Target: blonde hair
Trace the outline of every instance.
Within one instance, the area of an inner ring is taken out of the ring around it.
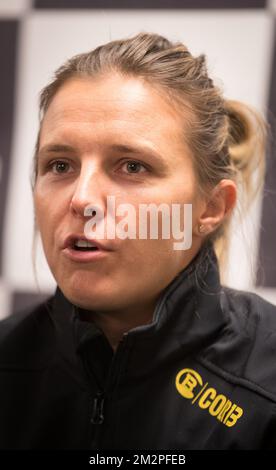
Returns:
[[[230,178],[239,183],[244,210],[248,209],[250,203],[263,186],[265,163],[265,150],[268,125],[259,112],[252,107],[238,101],[224,99],[221,91],[208,76],[205,54],[194,57],[182,42],[173,43],[161,35],[145,32],[141,32],[133,37],[112,41],[86,53],[79,54],[71,58],[56,71],[53,80],[41,91],[39,104],[40,120],[40,128],[45,114],[54,96],[67,80],[77,77],[99,77],[111,73],[119,73],[125,76],[132,76],[146,81],[149,85],[162,91],[164,97],[169,99],[171,104],[177,106],[178,111],[190,109],[191,115],[187,133],[187,122],[183,120],[183,139],[187,139],[193,154],[194,167],[198,178],[199,190],[208,197],[211,188],[225,178]],[[226,217],[220,226],[210,237],[214,244],[221,268],[226,265],[230,234],[230,217]],[[39,147],[40,129],[36,143],[32,183],[33,190],[37,174],[37,154]]]

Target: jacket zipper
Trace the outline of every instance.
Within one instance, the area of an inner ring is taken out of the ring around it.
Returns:
[[[114,369],[114,363],[118,362],[118,355],[120,355],[119,351],[122,347],[122,343],[125,343],[126,338],[129,333],[125,333],[119,343],[117,350],[114,354],[110,367],[104,389],[99,389],[96,393],[96,395],[92,397],[92,410],[90,416],[90,422],[94,429],[94,431],[91,443],[90,449],[98,450],[100,443],[100,439],[103,432],[103,424],[105,421],[105,415],[104,406],[106,402],[107,392],[109,389]]]
[[[102,424],[104,420],[103,410],[104,400],[104,392],[100,391],[99,390],[94,398],[93,405],[93,409],[92,413],[91,422],[93,424]]]
[[[104,421],[104,414],[103,410],[105,401],[105,395],[104,391],[97,391],[96,395],[93,399],[92,404],[92,412],[91,416],[90,421],[94,429],[94,432],[90,448],[93,449],[97,449],[100,433],[100,429],[101,431],[100,425],[102,425]]]

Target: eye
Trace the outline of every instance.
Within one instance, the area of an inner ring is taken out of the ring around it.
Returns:
[[[70,167],[69,163],[61,160],[57,160],[55,161],[54,161],[49,164],[49,168],[54,172],[52,173],[60,174],[67,173]]]
[[[126,173],[130,174],[135,173],[140,173],[146,171],[146,170],[145,166],[141,163],[137,161],[127,161],[129,162],[125,162],[122,167],[126,167]]]

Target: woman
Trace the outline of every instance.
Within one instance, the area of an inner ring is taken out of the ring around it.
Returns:
[[[256,167],[262,183],[266,125],[258,114],[242,103],[226,100],[208,76],[204,56],[193,57],[182,43],[175,44],[156,34],[140,33],[132,38],[110,42],[92,51],[74,57],[57,70],[54,80],[43,89],[40,98],[40,127],[35,152],[33,187],[36,229],[40,232],[47,261],[57,283],[55,295],[36,308],[7,319],[1,323],[1,386],[0,436],[1,448],[92,449],[265,449],[276,447],[276,352],[274,342],[276,326],[276,308],[256,295],[221,286],[217,254],[225,255],[231,215],[237,200],[237,183],[243,183],[249,201],[253,196],[252,176]],[[122,211],[112,215],[110,223],[121,229],[113,236],[89,238],[87,220],[100,230],[106,221],[108,199],[113,197],[117,205],[126,204],[132,209],[130,221],[131,229],[138,222],[140,205],[192,205],[192,219],[181,220],[187,227],[191,224],[191,243],[183,249],[175,249],[175,237],[122,237]]]

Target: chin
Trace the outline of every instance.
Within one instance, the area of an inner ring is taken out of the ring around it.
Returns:
[[[84,289],[70,288],[68,289],[63,289],[64,294],[69,301],[78,307],[88,310],[97,310],[106,309],[107,305],[106,306],[107,299],[108,301],[108,305],[113,304],[108,299],[107,295],[102,295],[94,293],[92,289],[88,291]]]
[[[74,279],[66,282],[62,282],[58,283],[66,298],[73,304],[81,308],[88,310],[106,310],[110,309],[113,304],[113,297],[111,289],[103,282],[86,282],[80,276],[78,280]]]

